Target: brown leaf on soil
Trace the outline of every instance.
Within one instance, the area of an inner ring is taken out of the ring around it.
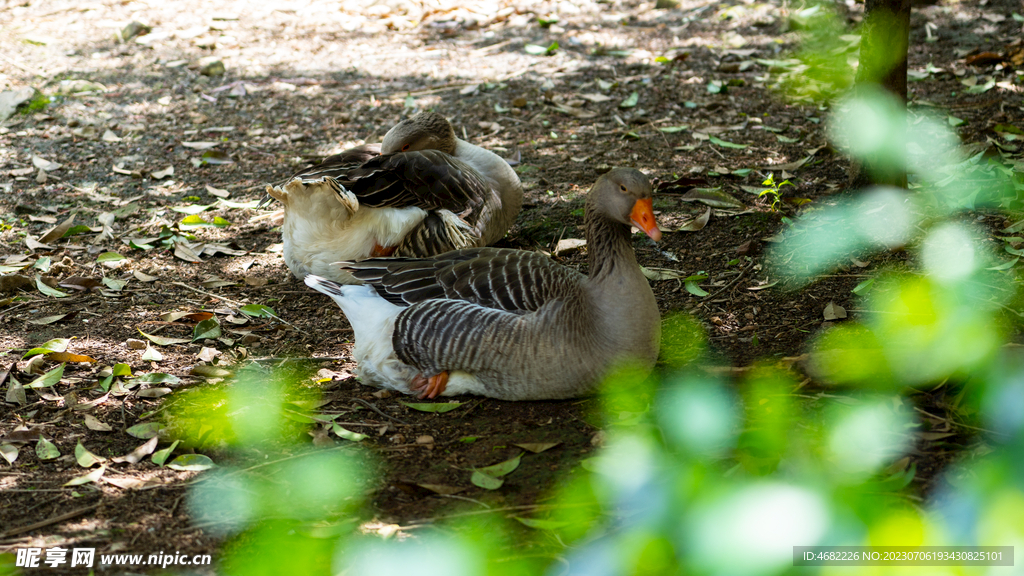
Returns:
[[[23,275],[17,274],[0,275],[0,293],[6,294],[14,292],[18,290],[31,290],[34,286],[34,285],[31,279]]]
[[[47,359],[58,362],[92,363],[98,362],[97,360],[89,356],[65,352],[54,352],[52,353],[46,354]]]
[[[419,483],[415,485],[440,495],[449,495],[456,494],[465,490],[464,488],[439,484]]]
[[[79,276],[72,276],[60,282],[58,286],[65,288],[81,291],[88,291],[102,286],[101,280],[95,278]]]
[[[35,429],[29,429],[15,430],[10,432],[1,438],[0,441],[4,442],[19,443],[27,443],[37,441],[41,435],[41,430],[37,428]]]
[[[532,453],[540,453],[555,447],[561,444],[561,442],[555,442],[553,443],[515,443],[513,445],[524,449]]]
[[[108,432],[113,430],[111,426],[99,420],[92,415],[86,414],[84,417],[84,422],[87,428],[91,430],[103,432]]]
[[[174,244],[174,255],[183,260],[196,263],[202,263],[203,261],[195,251],[183,243],[179,242]]]
[[[198,323],[213,318],[214,314],[211,312],[189,312],[180,311],[176,312],[170,312],[160,316],[161,320],[168,322],[173,322],[184,318]]]
[[[980,66],[993,65],[1002,62],[1005,58],[1001,55],[994,52],[986,51],[965,58],[965,64],[973,66]]]
[[[34,237],[30,235],[26,235],[24,242],[27,248],[34,250],[53,250],[56,248],[48,244],[37,241]]]
[[[51,228],[42,235],[39,239],[39,243],[44,244],[61,238],[72,226],[76,215],[73,212],[70,217],[63,222]]]
[[[701,230],[706,226],[709,221],[712,211],[711,207],[708,207],[706,211],[702,215],[687,222],[680,226],[676,231],[685,231],[692,232]]]

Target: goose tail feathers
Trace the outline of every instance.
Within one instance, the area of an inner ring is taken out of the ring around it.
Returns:
[[[308,286],[332,298],[346,316],[353,328],[356,338],[360,339],[360,333],[370,334],[380,331],[381,326],[391,326],[402,308],[380,297],[371,285],[342,285],[322,277],[314,275],[307,275],[303,280]],[[388,330],[388,340],[390,340],[390,330]]]

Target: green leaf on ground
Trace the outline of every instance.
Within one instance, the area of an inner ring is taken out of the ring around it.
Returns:
[[[145,374],[137,378],[131,379],[130,384],[132,387],[139,384],[151,384],[164,383],[173,385],[180,383],[180,378],[171,374],[159,372],[155,372],[153,373]]]
[[[127,429],[128,434],[134,437],[146,440],[157,436],[162,427],[162,425],[158,422],[146,422],[137,424]]]
[[[857,284],[852,290],[852,292],[858,295],[861,295],[867,292],[875,282],[875,278],[871,278]]]
[[[123,280],[106,277],[103,277],[101,281],[108,288],[113,291],[118,292],[122,290],[127,283],[127,280]]]
[[[522,452],[513,458],[497,464],[477,469],[477,471],[493,477],[502,477],[514,471],[520,464]]]
[[[54,459],[60,456],[60,453],[56,446],[51,442],[42,437],[38,440],[35,450],[37,457],[41,460],[49,460]]]
[[[271,308],[267,306],[258,304],[249,304],[239,308],[239,311],[249,317],[266,318],[277,318],[275,311]]]
[[[180,441],[176,440],[167,448],[154,452],[151,457],[151,461],[156,464],[162,467],[179,443]]]
[[[60,366],[49,371],[34,380],[30,383],[24,386],[24,388],[33,388],[31,389],[50,387],[58,383],[63,376],[65,365],[63,362]]]
[[[698,284],[709,277],[705,274],[699,274],[697,275],[692,275],[684,279],[684,285],[686,290],[695,296],[704,297],[709,295],[709,293],[701,288]]]
[[[348,430],[337,424],[332,424],[332,430],[338,437],[355,442],[359,442],[369,437],[368,436]]]
[[[41,275],[37,274],[35,277],[37,289],[42,293],[47,296],[59,298],[68,297],[69,294],[53,288],[44,283],[41,278]]]
[[[48,341],[37,347],[30,350],[24,354],[23,358],[26,358],[30,356],[55,352],[65,352],[70,342],[71,338],[57,338]]]
[[[619,104],[619,108],[628,108],[635,107],[638,103],[639,97],[639,93],[636,91],[634,91],[625,99]]]
[[[709,139],[712,143],[723,147],[735,149],[744,149],[748,147],[748,145],[742,144],[738,144],[722,140],[714,136],[710,136]]]
[[[91,232],[92,230],[89,226],[78,224],[80,225],[75,225],[68,229],[62,236],[62,238],[66,238],[72,236],[85,233]]]
[[[202,454],[185,454],[175,459],[172,463],[167,465],[168,468],[185,471],[200,471],[209,469],[216,466],[212,459]]]
[[[230,222],[219,216],[215,216],[212,221],[208,221],[197,215],[190,215],[182,219],[179,223],[179,228],[183,230],[187,230],[206,227],[224,228],[230,225]]]
[[[471,478],[471,482],[478,487],[488,490],[496,490],[502,486],[504,482],[504,480],[500,478],[496,478],[479,471],[473,471]]]
[[[139,333],[157,345],[164,346],[176,344],[190,343],[193,340],[181,338],[168,338],[147,334],[139,329]]]
[[[79,465],[86,468],[89,468],[96,464],[100,464],[107,460],[107,459],[94,454],[84,447],[84,446],[79,439],[75,449],[75,458]]]
[[[203,339],[214,339],[219,338],[222,334],[222,332],[220,324],[216,317],[203,321],[197,324],[194,329],[192,342]]]
[[[105,252],[97,256],[97,262],[101,263],[108,262],[115,262],[124,260],[127,258],[118,253],[110,251],[111,252]]]

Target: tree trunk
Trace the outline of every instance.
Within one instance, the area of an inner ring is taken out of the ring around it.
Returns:
[[[871,84],[878,85],[898,98],[901,105],[905,110],[907,95],[907,61],[909,38],[911,0],[866,0],[860,48],[860,62],[856,79],[858,88]],[[851,186],[862,187],[872,184],[898,186],[906,189],[907,183],[904,159],[869,157],[851,167]],[[899,126],[897,130],[904,131],[906,126]],[[905,155],[905,150],[901,150],[901,155]]]

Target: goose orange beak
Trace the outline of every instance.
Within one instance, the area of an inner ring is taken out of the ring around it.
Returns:
[[[660,241],[661,237],[661,233],[656,222],[653,210],[653,198],[644,198],[636,201],[630,215],[631,222],[655,241]]]

